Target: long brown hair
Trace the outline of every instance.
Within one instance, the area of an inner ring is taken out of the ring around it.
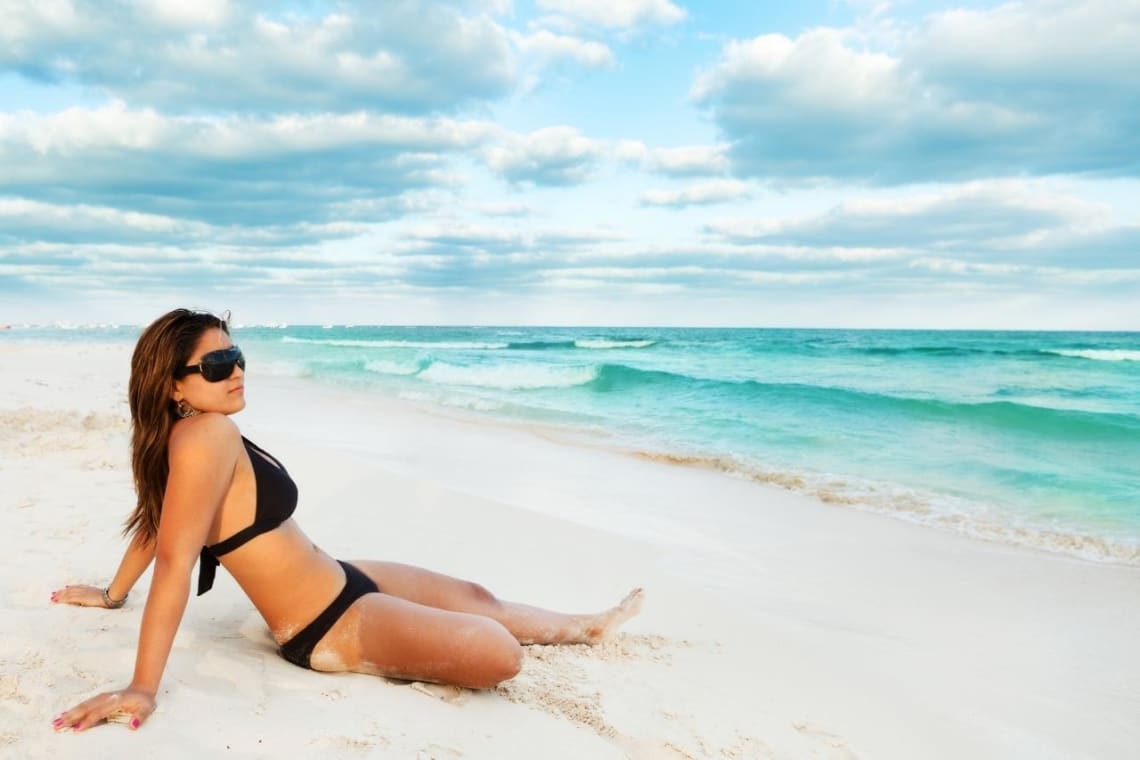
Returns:
[[[219,328],[229,334],[227,319],[209,313],[184,309],[176,309],[156,319],[144,330],[137,342],[132,356],[129,386],[129,405],[131,417],[131,455],[133,475],[137,496],[137,505],[125,523],[124,534],[133,534],[135,542],[149,544],[156,537],[169,470],[167,453],[169,437],[175,422],[179,419],[172,396],[175,369],[188,363],[200,336],[210,328]]]

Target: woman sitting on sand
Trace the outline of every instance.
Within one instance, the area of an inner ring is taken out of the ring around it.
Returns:
[[[499,600],[481,586],[411,566],[379,561],[338,562],[311,542],[292,518],[298,489],[280,462],[243,437],[229,415],[244,409],[244,356],[231,340],[226,321],[211,314],[178,309],[161,317],[144,330],[133,352],[129,388],[132,464],[138,502],[125,527],[132,539],[111,583],[104,589],[76,584],[53,593],[52,602],[113,608],[123,606],[129,591],[153,559],[154,572],[142,619],[133,680],[127,688],[97,695],[60,714],[54,728],[83,730],[111,718],[122,718],[135,730],[153,713],[159,683],[189,596],[192,566],[201,558],[198,594],[208,591],[220,560],[263,616],[286,660],[319,671],[351,671],[488,689],[519,672],[522,644],[592,643],[599,641],[639,610],[643,592],[634,589],[618,606],[600,614],[570,615]]]

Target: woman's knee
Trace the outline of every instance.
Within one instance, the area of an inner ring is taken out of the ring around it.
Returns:
[[[508,634],[508,641],[504,644],[499,663],[498,682],[509,680],[515,677],[521,670],[524,658],[522,647],[516,639]]]
[[[488,619],[483,634],[486,638],[479,659],[479,684],[474,685],[478,688],[492,688],[498,684],[516,676],[521,669],[523,661],[523,651],[518,642],[505,627],[495,621]]]
[[[480,688],[493,688],[499,684],[515,677],[521,670],[523,659],[522,651],[517,641],[513,641],[511,645],[502,647],[486,666],[485,682]]]
[[[480,584],[473,582],[465,582],[465,593],[469,599],[478,608],[492,610],[502,605],[495,595],[485,587]]]

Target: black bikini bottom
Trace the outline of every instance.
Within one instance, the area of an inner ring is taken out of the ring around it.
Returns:
[[[380,592],[374,581],[354,566],[338,560],[345,573],[346,580],[345,585],[337,597],[310,623],[287,642],[280,647],[280,654],[290,662],[304,668],[311,669],[310,658],[315,647],[334,625],[354,601],[368,593]]]

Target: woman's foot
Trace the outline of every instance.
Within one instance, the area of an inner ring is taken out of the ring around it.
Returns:
[[[633,589],[618,605],[605,612],[601,613],[586,625],[582,643],[597,644],[606,640],[626,622],[640,611],[644,598],[644,589],[639,587]]]

